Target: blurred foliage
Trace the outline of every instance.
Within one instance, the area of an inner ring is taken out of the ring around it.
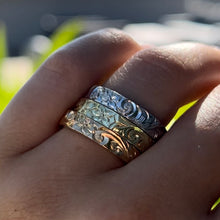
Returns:
[[[212,205],[211,211],[214,211],[220,203],[220,197],[213,206]]]
[[[9,101],[11,97],[11,95],[6,92],[2,87],[2,69],[2,64],[7,55],[7,48],[6,33],[6,29],[4,23],[0,22],[0,114],[4,108]]]
[[[166,129],[169,130],[178,119],[189,109],[197,102],[195,101],[193,102],[192,102],[183,106],[178,110],[176,114],[167,126]]]
[[[1,68],[1,64],[3,60],[7,55],[7,49],[6,34],[6,29],[4,23],[0,22],[0,66]]]
[[[59,27],[55,31],[51,36],[50,38],[52,42],[51,46],[50,47],[38,60],[34,62],[34,70],[37,70],[42,63],[55,51],[59,48],[71,41],[77,37],[78,37],[82,30],[83,26],[82,22],[80,20],[74,19],[72,19],[65,22]]]
[[[14,94],[15,93],[9,92],[7,92],[4,88],[3,90],[0,86],[0,113],[3,111],[11,99],[13,98]]]
[[[21,87],[22,87],[26,80],[26,78],[30,76],[54,51],[76,38],[81,32],[82,28],[82,22],[79,22],[81,21],[74,19],[72,19],[65,22],[59,27],[55,31],[50,37],[51,41],[51,45],[49,49],[36,60],[32,60],[33,68],[33,72],[29,73],[27,77],[22,77],[24,79],[23,81],[19,79],[18,72],[14,73],[12,77],[3,77],[1,61],[2,61],[6,58],[7,54],[6,31],[6,29],[4,25],[0,23],[0,113],[1,113],[13,97]],[[11,81],[15,81],[12,84]]]

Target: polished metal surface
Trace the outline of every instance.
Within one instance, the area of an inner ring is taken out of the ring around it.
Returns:
[[[154,141],[157,141],[166,131],[165,127],[163,126],[157,118],[146,110],[141,107],[117,92],[105,87],[99,86],[92,88],[89,94],[88,93],[88,98],[109,108],[113,110],[121,115],[130,121],[135,124],[141,129],[147,133]]]
[[[107,128],[111,130],[118,135],[123,138],[138,149],[138,151],[143,152],[145,151],[154,143],[151,137],[147,135],[147,134],[134,124],[116,112],[103,105],[92,100],[86,99],[82,99],[75,110],[85,115],[95,121],[101,124]]]
[[[138,150],[124,139],[109,129],[97,122],[92,119],[81,113],[72,111],[68,111],[64,118],[62,119],[61,124],[67,127],[84,135],[90,139],[94,141],[116,156],[120,159],[127,163],[129,162],[135,158],[140,154]]]

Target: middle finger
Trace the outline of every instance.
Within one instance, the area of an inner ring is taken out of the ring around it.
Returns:
[[[188,102],[199,98],[210,91],[216,85],[220,82],[220,76],[218,73],[220,66],[220,53],[217,49],[203,45],[187,43],[188,44],[181,44],[149,49],[139,52],[133,57],[122,67],[106,82],[105,86],[110,88],[120,93],[145,108],[154,115],[165,125],[169,122],[179,107]],[[62,129],[50,139],[46,143],[42,144],[40,152],[46,151],[45,155],[51,155],[50,160],[54,161],[56,157],[56,149],[60,149],[60,143],[63,143],[74,148],[77,144],[77,150],[81,146],[88,149],[88,153],[95,147],[100,147],[85,137],[67,129]],[[107,166],[103,166],[104,160],[97,154],[96,162],[92,164],[83,160],[84,150],[78,160],[80,152],[76,154],[70,153],[75,151],[67,151],[62,153],[71,158],[65,166],[77,168],[77,172],[87,171],[93,165],[93,172],[98,172],[118,167],[120,163],[110,164]],[[107,151],[105,161],[108,156],[112,158],[112,154]]]

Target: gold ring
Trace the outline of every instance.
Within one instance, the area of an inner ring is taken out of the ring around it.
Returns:
[[[72,111],[68,111],[64,118],[62,119],[61,124],[84,135],[99,144],[107,150],[114,154],[116,156],[120,159],[127,163],[134,159],[135,158],[140,154],[138,150],[123,138],[119,136],[115,133],[109,129],[97,122],[92,119],[81,113]]]
[[[153,142],[152,138],[149,136],[142,130],[134,124],[126,119],[126,118],[120,115],[114,111],[104,106],[103,105],[92,100],[86,99],[82,99],[79,103],[76,109],[78,112],[83,114],[95,121],[101,124],[107,128],[111,130],[118,135],[123,138],[135,147],[138,151],[143,152],[147,150],[151,145],[152,147]]]

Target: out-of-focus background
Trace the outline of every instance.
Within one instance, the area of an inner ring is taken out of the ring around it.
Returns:
[[[132,35],[138,42],[150,44],[157,46],[182,41],[196,41],[217,46],[220,46],[220,0],[114,0],[37,0],[0,0],[0,115],[10,100],[41,64],[51,53],[61,46],[81,35],[106,27],[114,27],[122,29]],[[181,109],[173,121],[188,108],[188,106]]]
[[[155,0],[151,1],[141,0],[119,0],[115,1],[103,0],[40,0],[36,1],[32,0],[0,0],[0,114],[10,100],[18,90],[27,80],[40,65],[54,50],[77,37],[89,32],[108,27],[114,27],[122,29],[131,34],[138,42],[156,45],[162,45],[180,41],[198,41],[204,43],[216,45],[220,45],[220,2],[217,0]]]

